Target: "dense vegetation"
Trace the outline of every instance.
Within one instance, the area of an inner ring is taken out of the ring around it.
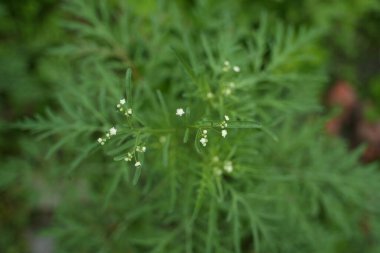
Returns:
[[[328,86],[337,79],[345,79],[357,85],[362,97],[373,98],[372,117],[376,118],[379,111],[380,94],[378,32],[380,5],[375,1],[213,1],[100,1],[82,0],[61,2],[28,0],[23,3],[12,1],[0,4],[0,61],[1,131],[0,148],[2,156],[0,163],[0,252],[28,252],[36,234],[53,238],[55,252],[353,252],[379,252],[380,228],[380,173],[378,163],[362,165],[359,160],[364,146],[350,152],[344,142],[325,133],[324,126],[330,115],[324,108],[322,97]]]

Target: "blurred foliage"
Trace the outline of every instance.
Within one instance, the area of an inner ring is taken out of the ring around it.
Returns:
[[[97,151],[95,157],[78,156],[86,145],[108,126],[92,111],[80,111],[77,106],[86,102],[93,107],[100,88],[93,89],[95,81],[104,84],[105,93],[110,96],[99,110],[105,118],[114,120],[118,117],[106,107],[117,100],[122,93],[125,70],[131,66],[134,81],[141,87],[148,84],[168,95],[179,96],[183,90],[174,89],[168,84],[183,82],[185,76],[171,47],[176,49],[197,73],[208,70],[212,64],[205,64],[205,42],[209,43],[213,54],[225,52],[220,58],[227,57],[240,65],[245,64],[243,52],[235,51],[234,44],[244,45],[248,28],[259,29],[262,13],[266,13],[271,26],[277,22],[299,26],[305,25],[317,28],[323,35],[318,43],[307,41],[306,47],[295,47],[294,54],[286,55],[278,73],[327,72],[333,79],[345,79],[355,83],[363,97],[372,98],[375,116],[380,109],[380,35],[377,30],[380,25],[380,3],[374,0],[322,1],[307,0],[233,1],[181,1],[171,4],[166,1],[128,1],[128,8],[120,7],[121,1],[82,1],[25,0],[21,1],[1,1],[0,6],[0,233],[0,253],[28,252],[26,233],[32,227],[33,211],[50,208],[56,212],[55,223],[51,232],[58,238],[59,252],[75,251],[86,252],[145,252],[153,248],[158,252],[183,252],[183,244],[173,243],[173,237],[188,244],[192,234],[199,245],[185,246],[194,248],[194,253],[213,248],[219,252],[231,252],[222,247],[228,245],[238,251],[237,240],[246,248],[259,247],[251,241],[261,241],[261,252],[372,252],[379,251],[380,220],[366,209],[376,208],[375,194],[369,191],[376,188],[378,174],[374,168],[364,168],[356,162],[357,155],[348,154],[343,145],[321,136],[322,121],[306,115],[315,114],[321,86],[326,85],[322,78],[312,79],[286,80],[286,85],[293,85],[291,92],[280,85],[273,89],[285,100],[263,101],[255,105],[255,117],[272,126],[281,141],[276,142],[257,134],[251,141],[260,143],[260,155],[250,154],[254,159],[245,162],[255,168],[267,168],[267,172],[242,170],[235,178],[227,180],[229,199],[219,211],[215,200],[200,206],[203,213],[192,228],[188,220],[177,221],[192,209],[194,188],[189,186],[179,198],[182,202],[176,205],[179,215],[167,216],[168,206],[173,206],[172,197],[158,203],[163,192],[172,192],[163,182],[155,188],[156,180],[143,178],[141,189],[134,187],[125,177],[129,177],[119,165]],[[65,132],[48,140],[36,140],[25,133],[11,128],[11,124],[30,116],[44,112],[47,106],[55,110],[39,132],[54,128],[54,123],[63,124],[86,121],[93,131],[78,132],[62,142]],[[277,125],[272,120],[283,113],[289,120]],[[318,85],[317,90],[308,90],[310,86],[301,86],[302,82]],[[152,169],[153,176],[162,179],[162,171]],[[137,100],[137,105],[144,111],[152,110]],[[291,205],[264,199],[279,198]],[[305,64],[304,55],[312,57],[312,63]],[[166,149],[156,140],[156,150]],[[228,215],[233,222],[226,222],[221,215]],[[140,99],[144,88],[138,88],[136,92]],[[270,103],[271,114],[267,115],[266,103]],[[267,92],[257,90],[255,95],[259,97]],[[161,121],[158,117],[150,120],[156,125]],[[238,102],[247,101],[242,92]],[[372,195],[375,199],[366,203],[367,197]],[[214,223],[219,225],[216,230],[210,230]],[[302,131],[298,131],[298,122],[302,122]],[[234,180],[246,183],[236,186]],[[248,106],[238,113],[253,109]],[[79,166],[71,175],[67,172]],[[200,31],[206,39],[199,39]],[[187,158],[181,164],[191,163]],[[249,229],[241,224],[251,224]],[[244,139],[244,135],[233,137]],[[131,226],[134,234],[130,235]]]

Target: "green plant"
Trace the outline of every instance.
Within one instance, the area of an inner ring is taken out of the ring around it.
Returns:
[[[269,18],[264,14],[254,22],[256,28],[251,28],[251,19],[239,17],[239,4],[231,4],[230,12],[223,12],[224,2],[210,13],[208,4],[192,6],[194,12],[185,12],[175,5],[154,3],[142,10],[121,1],[101,2],[83,1],[68,2],[65,9],[67,17],[63,24],[73,35],[72,41],[55,50],[55,54],[69,56],[70,62],[55,72],[60,78],[54,96],[59,108],[20,123],[18,127],[36,132],[40,138],[55,138],[56,142],[49,149],[48,158],[60,150],[63,164],[56,169],[73,179],[73,185],[64,196],[56,214],[57,224],[53,230],[59,243],[59,251],[100,252],[356,252],[355,246],[369,239],[357,223],[369,216],[377,224],[378,183],[379,175],[373,166],[359,165],[355,154],[349,158],[342,144],[330,140],[323,134],[318,97],[325,78],[320,66],[321,62],[315,42],[321,31],[316,29],[297,28]],[[369,243],[363,246],[369,251],[379,248]],[[369,233],[376,239],[378,231],[374,230]]]

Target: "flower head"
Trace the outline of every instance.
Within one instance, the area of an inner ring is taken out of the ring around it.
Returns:
[[[128,152],[126,157],[123,159],[128,162],[131,161],[132,161],[133,156],[132,153]]]
[[[137,153],[138,152],[144,153],[146,151],[146,147],[144,146],[137,146],[136,149]]]
[[[141,164],[138,160],[135,164],[135,167],[140,167],[141,165]]]
[[[222,129],[227,128],[228,125],[226,121],[222,121],[222,123],[220,125]]]
[[[221,132],[223,138],[225,138],[227,135],[227,130],[223,129]]]
[[[116,135],[117,131],[118,130],[114,127],[112,127],[109,131],[109,133],[112,137],[112,135]]]
[[[230,88],[224,88],[226,89],[222,89],[224,90],[222,91],[224,95],[228,96],[231,95],[232,91]]]
[[[206,146],[207,145],[208,139],[203,137],[200,139],[201,144],[204,146]]]
[[[118,102],[122,105],[123,105],[127,102],[126,101],[124,98],[122,99]]]
[[[133,112],[131,108],[128,108],[125,113],[125,116],[131,116]]]
[[[227,173],[231,173],[233,170],[233,166],[231,161],[225,161],[224,165],[224,169]]]
[[[240,72],[240,67],[238,66],[234,66],[233,69],[234,72]]]
[[[226,60],[227,61],[224,61],[223,71],[225,72],[229,71],[230,67],[230,62]]]
[[[183,108],[178,108],[176,111],[176,115],[181,117],[182,116],[185,114],[185,110],[184,112]]]

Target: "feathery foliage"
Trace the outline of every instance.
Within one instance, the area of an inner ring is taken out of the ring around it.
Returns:
[[[191,6],[192,11],[185,13],[177,5],[159,1],[146,9],[124,1],[97,1],[79,0],[65,2],[63,26],[71,36],[62,46],[51,51],[53,55],[67,60],[67,64],[62,64],[54,96],[57,106],[35,117],[21,122],[18,126],[36,133],[40,139],[56,140],[49,148],[48,158],[60,150],[64,160],[59,173],[85,182],[82,186],[69,188],[57,213],[58,224],[52,231],[60,243],[58,252],[255,252],[340,252],[357,252],[353,242],[370,240],[360,229],[359,222],[378,217],[379,175],[375,168],[358,164],[358,154],[351,154],[349,158],[343,145],[324,136],[318,98],[325,79],[316,43],[323,30],[287,25],[262,13],[253,21],[239,18],[239,6],[232,3],[230,12],[223,11],[223,2],[211,12],[207,4]],[[368,243],[368,251],[377,249]]]

